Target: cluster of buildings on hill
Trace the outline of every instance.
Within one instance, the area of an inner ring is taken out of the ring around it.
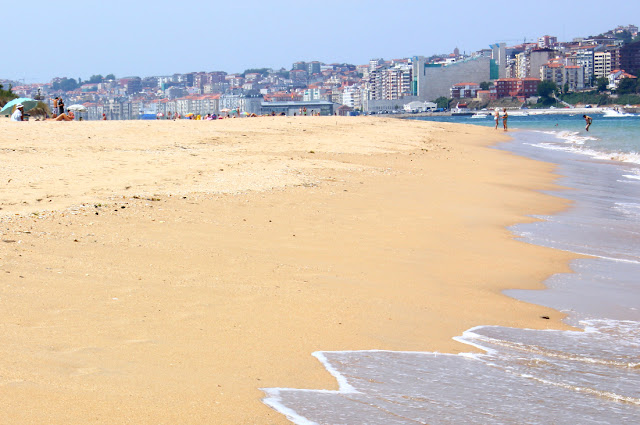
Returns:
[[[452,54],[427,57],[419,56],[394,60],[373,59],[364,65],[326,64],[316,61],[294,63],[290,70],[249,70],[241,74],[229,74],[225,72],[196,72],[166,76],[120,78],[82,84],[73,90],[63,92],[54,89],[63,79],[54,79],[51,83],[24,85],[13,82],[13,93],[26,97],[40,97],[50,102],[54,94],[63,96],[67,105],[79,103],[88,108],[86,119],[99,119],[104,115],[109,119],[133,119],[174,115],[224,113],[233,110],[259,115],[272,113],[292,115],[305,108],[323,114],[347,114],[355,110],[375,112],[419,108],[439,98],[472,98],[487,100],[516,97],[522,100],[536,95],[538,84],[548,79],[569,91],[579,91],[592,87],[598,78],[607,78],[611,89],[615,89],[620,78],[634,78],[640,70],[640,41],[629,42],[638,38],[638,26],[630,25],[616,28],[601,36],[575,39],[570,42],[559,42],[557,37],[546,35],[533,42],[525,42],[511,47],[502,42],[470,54],[461,54],[457,48]]]

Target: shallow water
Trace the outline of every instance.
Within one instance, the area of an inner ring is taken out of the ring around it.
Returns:
[[[616,124],[602,124],[603,118],[594,118],[593,131],[587,135],[571,117],[546,117],[528,121],[529,131],[514,132],[515,140],[498,147],[529,157],[558,164],[561,185],[576,189],[556,193],[575,202],[569,210],[537,222],[514,226],[511,231],[527,242],[594,256],[572,262],[573,274],[556,274],[546,282],[548,289],[543,291],[508,290],[507,294],[519,299],[555,308],[568,314],[567,322],[585,331],[546,331],[480,326],[467,331],[456,340],[484,349],[487,353],[456,355],[377,351],[322,352],[314,354],[338,380],[341,388],[338,392],[289,389],[267,389],[265,402],[299,424],[412,424],[419,423],[442,424],[550,424],[613,424],[640,423],[640,204],[640,166],[636,165],[635,153],[640,151],[638,118],[611,118]],[[567,125],[549,126],[552,120],[564,120]],[[527,118],[513,118],[512,127]],[[627,128],[622,120],[629,120]]]

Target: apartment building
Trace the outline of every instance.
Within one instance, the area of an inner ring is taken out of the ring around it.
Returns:
[[[384,59],[380,58],[378,59],[370,59],[368,68],[369,72],[372,72],[373,71],[384,64]]]
[[[558,43],[558,39],[554,36],[545,35],[543,36],[538,38],[538,47],[541,48],[549,48],[554,46]]]
[[[550,81],[555,83],[560,87],[562,87],[564,83],[564,65],[559,63],[547,63],[541,67],[541,80],[546,81]]]
[[[394,66],[384,65],[370,71],[368,81],[368,88],[369,94],[368,98],[374,100],[393,100],[402,98],[411,95],[412,68],[409,64],[399,63]]]
[[[303,97],[303,101],[306,101],[321,100],[321,94],[322,90],[320,88],[316,87],[312,88],[311,87],[309,88],[304,90]]]
[[[541,79],[544,81],[552,81],[562,88],[567,84],[569,91],[575,91],[584,89],[585,85],[585,74],[583,66],[573,65],[567,65],[557,62],[553,62],[545,64],[541,68]]]
[[[450,97],[455,99],[464,98],[477,98],[477,93],[480,89],[480,85],[476,83],[464,82],[462,83],[457,83],[450,89],[451,91]]]
[[[394,66],[394,67],[383,70],[382,75],[382,99],[393,100],[402,98],[411,94],[412,68],[408,65],[404,64]]]
[[[342,99],[341,103],[352,108],[359,108],[362,106],[360,101],[361,97],[361,93],[360,88],[354,85],[349,86],[345,86],[342,91]]]
[[[593,48],[578,48],[571,53],[575,58],[577,66],[581,66],[584,70],[584,77],[586,85],[590,85],[592,78],[594,74],[594,52]]]
[[[142,91],[142,81],[140,77],[126,77],[119,80],[119,85],[124,88],[126,94],[131,95]]]
[[[540,79],[541,77],[540,72],[541,66],[547,63],[556,56],[557,52],[552,49],[544,48],[546,49],[534,49],[529,52],[529,63],[527,77],[530,77]]]
[[[632,74],[636,75],[640,74],[640,41],[632,43],[623,46],[620,50],[620,68]]]
[[[602,51],[598,52],[594,52],[594,57],[593,74],[595,78],[608,78],[608,76],[611,72],[612,69],[611,54],[610,52],[605,52]]]
[[[538,86],[541,80],[538,78],[529,77],[521,79],[509,78],[499,79],[494,82],[495,86],[495,92],[498,99],[506,97],[512,97],[527,98],[536,95]]]
[[[566,65],[565,68],[565,79],[562,86],[567,83],[570,91],[575,91],[584,89],[588,85],[589,81],[585,77],[584,67],[577,65]]]
[[[237,74],[229,74],[225,76],[225,81],[230,84],[230,87],[241,87],[244,83],[245,80],[241,75]]]
[[[529,64],[529,57],[527,52],[522,52],[515,55],[515,75],[512,74],[511,78],[525,78],[528,76]]]
[[[492,52],[491,54],[491,58],[498,67],[498,75],[495,76],[495,78],[505,78],[506,74],[508,59],[506,52],[506,43],[497,43],[490,46]]]
[[[322,64],[318,61],[311,61],[313,62],[308,62],[306,65],[306,69],[309,75],[318,74],[321,72],[321,66]]]

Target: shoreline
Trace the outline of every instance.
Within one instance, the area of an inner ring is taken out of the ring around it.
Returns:
[[[6,309],[1,322],[4,339],[14,338],[1,352],[15,363],[0,372],[7,379],[1,393],[8,402],[8,415],[16,422],[88,423],[92,417],[118,424],[133,417],[137,423],[201,423],[207,419],[231,423],[289,423],[282,416],[261,403],[263,387],[338,388],[335,379],[310,355],[316,351],[376,349],[459,352],[471,350],[451,338],[478,324],[538,328],[570,329],[555,310],[513,300],[500,292],[508,288],[541,288],[548,275],[568,271],[568,261],[577,256],[516,241],[506,226],[534,220],[527,215],[550,213],[568,205],[565,201],[535,191],[555,188],[552,166],[486,147],[505,136],[478,127],[388,119],[303,117],[292,119],[225,120],[206,128],[196,122],[162,124],[151,136],[143,123],[87,124],[28,123],[32,128],[5,127],[16,138],[38,136],[13,146],[26,155],[15,186],[26,189],[14,195],[1,191],[3,206],[28,215],[3,224],[3,245],[2,271],[9,280],[0,297]],[[54,206],[72,199],[89,205],[89,211],[73,214],[67,210],[40,217],[29,212],[42,203],[36,199],[51,199]],[[44,148],[51,131],[63,136],[64,142]],[[66,176],[66,163],[87,164]],[[202,187],[215,188],[211,194],[193,193]],[[35,168],[56,165],[42,174]],[[91,145],[80,142],[91,136]],[[30,204],[19,204],[20,195]]]

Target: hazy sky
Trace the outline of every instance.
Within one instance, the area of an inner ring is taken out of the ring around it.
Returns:
[[[547,34],[566,40],[581,36],[595,35],[619,25],[640,24],[640,8],[640,2],[623,2],[612,8],[602,0],[570,1],[426,1],[400,0],[372,1],[338,0],[256,1],[100,0],[68,1],[36,0],[25,1],[1,0],[3,38],[0,77],[28,82],[49,82],[53,77],[88,78],[94,74],[114,74],[118,77],[164,75],[197,71],[215,71],[238,72],[255,67],[290,68],[293,62],[314,60],[363,64],[372,58],[390,59],[450,52],[457,46],[461,52],[476,51],[498,41],[515,44]]]

